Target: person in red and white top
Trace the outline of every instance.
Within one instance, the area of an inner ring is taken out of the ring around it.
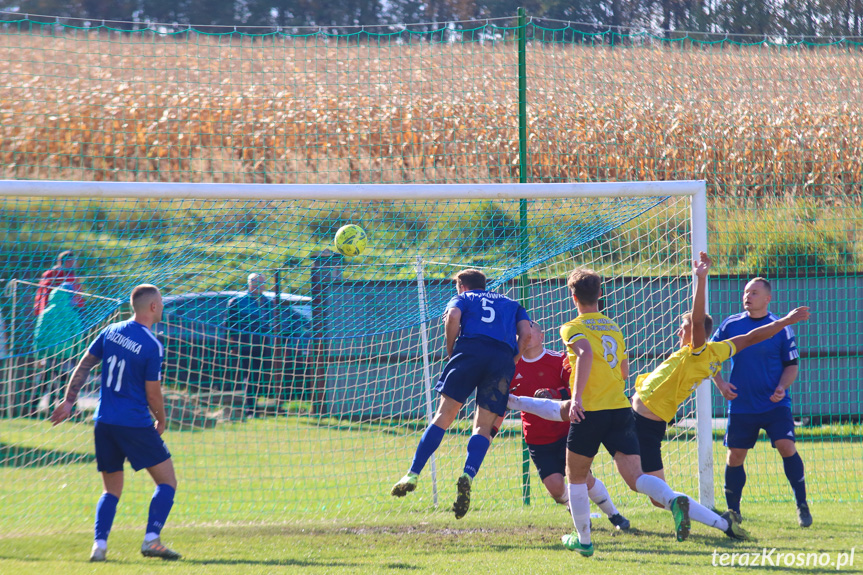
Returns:
[[[517,363],[510,390],[510,398],[522,396],[555,399],[569,399],[571,366],[566,354],[544,348],[542,328],[535,322],[530,323],[530,346],[526,349]],[[563,421],[550,421],[537,415],[521,411],[523,436],[532,460],[547,491],[557,503],[568,505],[568,493],[565,478],[566,441],[570,426],[568,417]],[[602,482],[591,475],[587,479],[588,495],[608,517],[610,522],[619,530],[629,530],[630,522],[618,512]]]
[[[53,288],[59,287],[66,282],[72,284],[74,293],[80,291],[81,287],[75,275],[75,269],[77,262],[73,251],[69,250],[60,253],[57,257],[57,264],[43,273],[39,282],[34,302],[34,314],[37,318],[48,305],[49,295]],[[84,299],[76,293],[72,297],[72,302],[75,307],[80,308],[84,307]]]

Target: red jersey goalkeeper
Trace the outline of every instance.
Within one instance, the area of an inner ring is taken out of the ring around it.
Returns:
[[[517,362],[509,396],[540,397],[555,399],[569,399],[571,366],[566,354],[547,349],[543,344],[543,331],[536,322],[530,322],[531,337],[529,346]],[[550,421],[538,415],[521,411],[523,434],[530,456],[547,491],[556,502],[563,504],[568,504],[568,492],[565,479],[566,442],[570,426],[569,421]],[[630,527],[629,521],[618,512],[602,482],[590,475],[587,482],[589,498],[608,516],[611,523],[618,529],[625,530]]]

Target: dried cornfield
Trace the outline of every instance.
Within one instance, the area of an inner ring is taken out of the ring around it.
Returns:
[[[351,183],[512,181],[518,179],[518,107],[516,43],[509,38],[470,43],[399,42],[346,44],[320,38],[257,38],[186,33],[175,37],[83,31],[50,34],[6,32],[0,35],[0,63],[4,75],[0,95],[0,178],[218,182]],[[527,52],[529,178],[533,181],[707,179],[714,194],[752,199],[800,196],[859,202],[863,181],[863,53],[854,49],[705,46],[644,40],[641,44],[617,47],[529,42]]]

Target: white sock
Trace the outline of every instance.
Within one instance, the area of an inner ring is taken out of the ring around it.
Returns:
[[[579,541],[583,545],[589,545],[591,541],[590,534],[590,503],[586,484],[570,484],[568,486],[570,505],[570,511]]]
[[[642,474],[636,481],[635,486],[637,492],[647,495],[665,507],[668,508],[672,500],[676,497],[675,493],[664,481],[657,477],[645,474]]]
[[[689,510],[690,519],[725,532],[729,526],[727,521],[719,515],[687,496],[689,500],[690,512]],[[677,497],[685,494],[679,492],[675,492],[675,496]],[[670,510],[670,504],[665,507]]]
[[[106,550],[107,548],[107,541],[104,539],[96,539],[95,542],[96,546],[100,548],[102,550]]]
[[[144,543],[148,543],[154,540],[159,539],[159,535],[154,533],[146,533],[144,539]]]
[[[600,480],[596,479],[594,486],[588,490],[588,495],[591,501],[597,505],[608,517],[610,517],[618,513],[617,509],[612,501],[606,488]]]
[[[507,405],[508,409],[527,412],[551,421],[564,421],[561,417],[560,412],[561,402],[557,400],[551,399],[517,396],[510,394]]]
[[[568,505],[569,501],[569,492],[568,488],[565,488],[563,494],[559,497],[554,497],[554,500],[558,503],[562,505]]]

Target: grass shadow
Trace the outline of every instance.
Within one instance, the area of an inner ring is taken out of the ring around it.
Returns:
[[[0,443],[0,467],[28,468],[43,467],[57,465],[66,465],[76,463],[90,463],[95,461],[95,455],[30,447]]]
[[[260,565],[310,567],[328,567],[351,568],[362,567],[362,564],[356,563],[337,561],[320,561],[300,559],[277,559],[261,560],[239,559],[192,559],[182,558],[179,563],[183,564],[206,565]]]

